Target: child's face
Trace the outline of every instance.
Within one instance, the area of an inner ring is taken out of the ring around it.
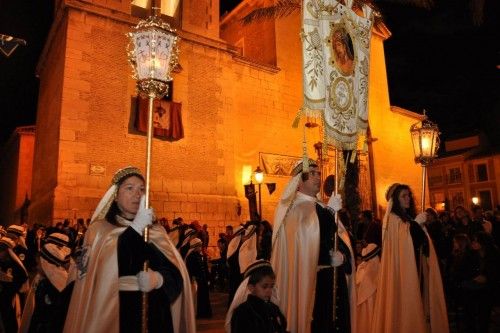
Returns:
[[[269,301],[270,300],[275,283],[275,279],[269,276],[266,276],[254,285],[249,284],[248,287],[251,294],[265,301]]]

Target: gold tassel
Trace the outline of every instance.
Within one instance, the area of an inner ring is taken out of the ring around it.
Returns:
[[[309,160],[307,154],[307,150],[306,131],[306,126],[304,126],[303,131],[303,168],[303,172],[309,172]]]
[[[304,109],[302,108],[300,108],[295,117],[292,123],[292,128],[297,128],[301,119],[302,116],[304,112]]]
[[[355,149],[353,151],[352,149],[351,155],[350,162],[352,165],[355,161],[357,153],[357,150]]]

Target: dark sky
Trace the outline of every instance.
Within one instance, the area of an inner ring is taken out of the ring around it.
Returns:
[[[0,34],[9,35],[26,40],[28,46],[19,46],[9,58],[0,53],[0,144],[6,141],[16,126],[31,125],[35,123],[39,81],[35,76],[36,63],[43,46],[52,18],[52,0],[0,0]]]
[[[386,2],[379,3],[387,24],[393,36],[385,42],[385,47],[391,104],[419,112],[426,108],[430,119],[438,124],[445,138],[451,138],[477,130],[485,131],[493,143],[500,144],[500,67],[500,32],[500,0],[486,0],[484,23],[478,27],[473,24],[469,7],[469,1],[457,0],[436,0],[434,8],[428,10],[394,5],[394,3]]]
[[[492,141],[500,144],[500,68],[500,17],[498,0],[486,0],[484,23],[480,27],[473,26],[468,0],[435,0],[435,6],[430,10],[419,9],[411,6],[402,6],[387,0],[376,2],[384,16],[386,24],[392,32],[392,37],[386,41],[385,47],[391,104],[419,112],[426,108],[430,119],[438,123],[445,139],[476,130],[486,131]],[[52,0],[0,0],[0,33],[25,39],[29,45],[19,47],[9,59],[0,54],[0,144],[6,141],[16,126],[35,124],[38,90],[38,80],[35,76],[35,67],[51,22],[53,7]],[[236,5],[239,0],[221,0],[221,12]]]

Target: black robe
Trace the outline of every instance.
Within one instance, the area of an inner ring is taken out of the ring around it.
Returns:
[[[317,273],[315,299],[313,313],[313,319],[311,325],[311,331],[319,333],[330,332],[335,332],[348,333],[351,331],[350,322],[350,309],[348,288],[346,278],[346,274],[350,275],[352,273],[351,258],[348,246],[338,236],[338,249],[344,256],[344,263],[337,268],[336,311],[336,319],[333,318],[333,293],[334,267],[320,269]],[[334,219],[331,213],[328,209],[316,204],[316,214],[317,212],[320,228],[320,247],[318,261],[318,266],[330,266],[330,252],[334,247],[334,236],[337,229]]]
[[[129,227],[118,237],[118,265],[119,277],[124,276],[137,275],[143,268],[144,261],[148,259],[150,269],[159,272],[163,278],[163,285],[158,289],[154,289],[148,293],[149,308],[148,319],[148,327],[150,333],[162,332],[173,332],[173,326],[170,308],[170,304],[174,302],[181,292],[183,287],[183,282],[181,274],[177,268],[152,244],[146,244],[141,236],[133,228]],[[119,291],[120,323],[120,332],[129,332],[133,333],[141,331],[142,291]]]
[[[19,265],[17,261],[13,259],[7,249],[3,245],[0,249],[0,269],[2,272],[12,276],[12,281],[8,282],[4,281],[0,283],[0,312],[4,327],[6,332],[17,332],[18,326],[15,311],[12,304],[15,295],[26,281],[27,281],[28,277],[27,273],[23,267]]]
[[[241,239],[236,251],[229,257],[227,258],[228,274],[229,293],[228,300],[228,307],[230,306],[236,292],[243,279],[243,276],[240,271],[239,254],[240,248],[242,244]]]
[[[280,310],[278,306],[271,302],[267,302],[251,294],[249,294],[246,301],[238,306],[234,311],[231,320],[231,333],[286,333],[286,319]]]
[[[47,278],[42,278],[36,287],[35,296],[35,307],[31,319],[28,332],[31,333],[57,333],[63,331],[66,316],[74,284],[74,282],[70,284],[60,292],[57,290]]]
[[[190,276],[191,280],[195,279],[197,286],[197,303],[196,316],[198,318],[210,318],[212,315],[212,311],[209,297],[208,276],[208,269],[203,257],[200,252],[191,252],[186,259],[186,266]]]

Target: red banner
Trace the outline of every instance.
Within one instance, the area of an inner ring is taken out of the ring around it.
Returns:
[[[174,102],[163,99],[159,100],[155,98],[153,105],[153,129],[154,127],[153,135],[158,138],[170,141],[176,141],[182,139],[184,136],[181,111],[182,105],[181,103]],[[137,110],[135,126],[138,131],[147,133],[148,107],[148,100],[140,97],[138,97],[136,110]]]

